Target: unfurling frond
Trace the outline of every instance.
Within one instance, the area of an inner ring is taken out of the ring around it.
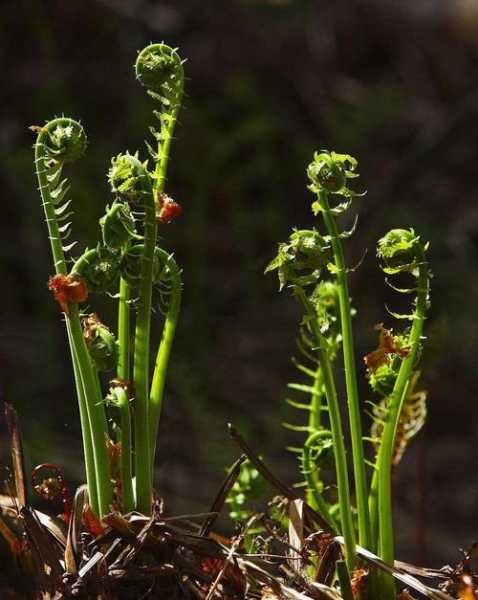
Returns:
[[[112,190],[118,197],[134,204],[142,206],[147,202],[147,198],[152,192],[152,185],[151,178],[147,170],[147,164],[140,161],[137,152],[134,156],[128,153],[124,153],[112,158],[111,165],[108,175],[108,179]]]
[[[278,254],[267,266],[265,273],[277,270],[281,289],[287,284],[301,288],[318,283],[321,269],[327,264],[329,257],[329,246],[321,235],[316,230],[295,230],[287,242],[279,244]]]
[[[115,201],[111,207],[107,206],[105,215],[100,220],[100,224],[104,244],[110,248],[116,250],[120,249],[132,239],[136,234],[135,225],[135,221],[128,204],[126,203]]]
[[[100,293],[106,293],[115,291],[119,278],[120,272],[120,258],[119,254],[104,246],[99,245],[94,249],[85,251],[83,255],[78,259],[72,269],[72,273],[80,275],[86,282],[90,291]]]

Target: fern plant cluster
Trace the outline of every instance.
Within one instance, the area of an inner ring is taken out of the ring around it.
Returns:
[[[107,176],[112,195],[99,222],[98,240],[78,256],[74,256],[75,242],[71,240],[73,206],[63,168],[81,158],[87,150],[87,136],[81,123],[63,116],[36,128],[35,164],[53,258],[53,270],[48,285],[63,314],[67,331],[80,414],[90,511],[100,520],[114,508],[124,513],[136,510],[149,516],[153,501],[153,469],[167,370],[181,305],[181,272],[171,253],[160,246],[160,229],[181,214],[181,206],[164,191],[170,150],[183,93],[183,64],[176,50],[164,44],[152,44],[139,53],[135,66],[136,76],[155,104],[156,126],[150,128],[154,143],[146,143],[149,157],[146,161],[138,153],[122,152],[113,158]],[[429,303],[430,272],[426,256],[427,247],[413,229],[394,229],[378,240],[377,255],[387,282],[397,293],[413,296],[409,314],[391,314],[409,324],[398,334],[380,324],[378,347],[365,357],[368,383],[376,398],[369,406],[359,395],[358,374],[349,283],[350,266],[346,263],[343,244],[355,232],[356,218],[351,229],[342,231],[338,224],[360,194],[354,190],[358,162],[350,155],[324,151],[316,152],[307,170],[315,224],[313,228],[293,230],[265,271],[277,271],[280,289],[288,289],[303,310],[297,338],[298,357],[293,360],[302,379],[289,385],[290,395],[285,401],[302,416],[286,427],[302,434],[302,442],[291,449],[298,455],[306,502],[319,514],[331,533],[344,538],[346,562],[338,564],[337,576],[345,598],[359,569],[357,545],[377,554],[387,563],[394,564],[391,476],[407,445],[423,425],[426,415],[426,392],[417,390],[424,323]],[[262,488],[258,472],[246,463],[227,501],[235,519],[244,520],[250,515],[245,503],[250,496],[260,495]],[[395,587],[390,575],[369,576],[365,597],[395,598]],[[93,307],[96,293],[106,295],[117,305],[117,323],[105,324]],[[154,309],[162,315],[162,332],[157,348],[153,348],[151,318]],[[366,411],[372,418],[370,435],[364,435],[361,418]],[[340,397],[337,377],[343,372],[345,398]],[[103,387],[101,373],[109,373],[108,385]],[[154,366],[150,358],[153,349],[157,351]]]
[[[81,158],[87,149],[87,138],[83,126],[72,118],[60,117],[33,129],[37,135],[35,147],[35,163],[52,252],[55,273],[49,278],[49,286],[64,315],[70,347],[79,405],[90,507],[99,519],[115,506],[126,512],[135,508],[148,515],[151,511],[153,464],[167,368],[180,308],[181,290],[181,273],[171,253],[158,246],[158,229],[179,216],[182,207],[164,192],[171,140],[182,100],[184,78],[182,62],[177,51],[164,44],[153,44],[144,49],[138,56],[135,66],[136,77],[156,104],[157,127],[150,127],[155,145],[147,143],[150,160],[141,160],[138,153],[123,152],[113,158],[107,176],[113,197],[100,221],[99,242],[75,259],[71,256],[76,243],[70,240],[74,205],[69,196],[69,183],[63,172],[64,166]],[[103,323],[99,315],[90,311],[95,294],[107,294],[117,305],[118,320],[115,327]],[[163,317],[163,329],[154,367],[150,369],[151,327],[153,299]],[[111,478],[111,459],[106,441],[115,444],[120,457],[120,476],[117,482]],[[100,375],[103,371],[110,374],[109,389],[102,389]]]
[[[351,305],[348,281],[351,269],[346,263],[342,243],[354,233],[357,218],[350,230],[341,232],[338,221],[351,207],[358,195],[350,186],[357,175],[357,162],[352,156],[326,151],[316,153],[307,170],[309,189],[315,196],[310,208],[318,221],[316,228],[294,230],[287,241],[279,244],[277,254],[265,271],[277,271],[280,289],[287,288],[302,307],[303,314],[297,339],[299,358],[293,359],[302,379],[287,386],[297,394],[285,401],[305,416],[293,424],[285,423],[285,427],[306,435],[302,444],[291,448],[298,456],[308,503],[319,512],[335,533],[344,535],[347,567],[350,575],[358,569],[356,544],[379,555],[387,563],[394,564],[394,546],[391,476],[409,441],[422,427],[426,417],[426,391],[417,391],[424,322],[429,303],[430,272],[426,256],[428,245],[423,243],[413,229],[392,229],[377,242],[377,256],[388,283],[396,292],[414,296],[409,314],[389,313],[410,325],[397,334],[379,324],[379,347],[365,356],[366,376],[376,401],[360,399],[352,322],[355,312]],[[382,575],[379,580],[370,575],[368,590],[370,597],[377,593],[386,598],[393,598],[395,594],[392,576]],[[337,377],[342,371],[345,379],[345,403],[339,399]],[[351,440],[347,443],[341,414],[343,403],[346,409]],[[362,433],[362,416],[366,412],[371,418],[370,436]],[[335,486],[327,485],[324,473],[335,473]],[[350,473],[348,455],[353,466]]]

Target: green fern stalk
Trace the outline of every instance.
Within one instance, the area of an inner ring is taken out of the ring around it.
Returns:
[[[352,157],[325,153],[315,155],[314,162],[309,166],[308,173],[312,181],[311,189],[317,194],[317,201],[314,205],[314,212],[321,212],[328,233],[334,259],[332,271],[336,279],[338,290],[343,353],[349,418],[352,446],[352,453],[358,516],[359,543],[368,549],[371,541],[368,500],[368,487],[365,466],[359,398],[357,380],[352,321],[352,312],[348,288],[347,273],[341,239],[334,216],[329,204],[329,193],[335,193],[347,196],[350,192],[346,187],[347,176],[351,176],[356,163]]]
[[[163,271],[167,272],[168,284],[168,307],[163,328],[161,340],[158,348],[155,365],[150,394],[150,435],[151,453],[152,461],[154,460],[157,436],[163,400],[165,382],[169,360],[179,315],[181,302],[181,293],[182,287],[181,274],[174,259],[163,250],[158,248],[155,252],[162,258],[161,262],[164,264]]]
[[[345,447],[340,412],[334,378],[327,350],[327,343],[318,325],[314,307],[304,293],[299,287],[295,292],[304,309],[308,321],[317,343],[317,353],[321,368],[326,399],[327,399],[334,450],[339,501],[341,529],[345,541],[346,555],[346,560],[350,573],[354,569],[356,562],[355,534],[352,516],[347,464]]]
[[[410,349],[408,356],[403,359],[389,402],[389,408],[383,432],[377,460],[379,544],[380,556],[386,563],[394,565],[394,545],[391,478],[393,456],[396,434],[402,408],[418,353],[429,301],[429,283],[430,273],[423,246],[412,230],[393,230],[379,242],[379,255],[387,265],[385,269],[387,273],[392,274],[408,271],[417,277],[417,293],[416,306],[412,316],[413,322],[408,342]],[[394,594],[395,586],[392,576],[384,576],[385,593]]]
[[[128,394],[122,387],[114,389],[120,413],[120,429],[121,451],[120,465],[123,508],[124,513],[133,510],[135,504],[132,480],[132,434],[131,417]],[[119,290],[118,309],[118,343],[119,347],[117,371],[117,376],[122,382],[130,383],[130,309],[129,305],[130,295],[130,288],[127,282],[121,277]]]

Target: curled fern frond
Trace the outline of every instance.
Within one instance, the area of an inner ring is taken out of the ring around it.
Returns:
[[[152,112],[159,121],[160,125],[159,130],[154,127],[149,127],[157,146],[157,151],[147,142],[148,150],[156,166],[153,176],[155,191],[162,192],[165,178],[165,172],[169,154],[169,147],[183,95],[184,81],[183,63],[177,51],[163,43],[151,45],[143,49],[138,55],[135,66],[136,77],[147,90],[149,95],[159,104],[159,109]]]
[[[265,274],[277,269],[281,291],[287,283],[301,288],[318,283],[321,270],[327,263],[329,258],[329,246],[323,237],[315,230],[295,230],[287,242],[279,244],[278,254],[265,269]]]
[[[119,197],[135,205],[144,206],[152,192],[152,183],[151,178],[147,170],[147,161],[143,163],[139,160],[138,152],[133,155],[127,152],[112,158],[111,165],[108,175],[108,179],[113,193]]]
[[[116,250],[120,249],[127,244],[136,234],[135,225],[135,221],[129,206],[127,203],[115,201],[111,207],[107,206],[105,215],[99,220],[102,233],[103,241],[106,247]]]
[[[420,259],[420,253],[417,252],[420,241],[419,236],[416,235],[413,229],[393,229],[380,239],[377,246],[377,256],[382,262],[384,272],[388,274],[395,274],[403,272],[414,272]]]
[[[66,164],[77,160],[83,156],[86,150],[88,143],[85,131],[80,123],[71,119],[62,117],[48,123],[40,129],[39,138],[45,146],[45,150],[50,159],[62,164]]]
[[[88,288],[91,292],[104,293],[113,292],[117,286],[120,274],[120,255],[106,246],[99,245],[94,249],[86,250],[75,263],[72,269],[72,274],[78,274],[86,281]]]
[[[87,145],[87,140],[85,132],[81,124],[73,119],[62,117],[48,122],[45,126],[32,128],[38,135],[35,145],[35,159],[36,171],[51,243],[56,272],[66,274],[67,269],[64,254],[72,249],[77,242],[64,244],[71,234],[71,224],[68,220],[73,214],[68,209],[72,200],[65,200],[69,189],[68,180],[62,177],[63,166],[80,158],[84,155]]]
[[[355,158],[347,154],[340,154],[323,150],[319,152],[315,152],[313,160],[307,168],[307,174],[311,182],[308,187],[317,197],[312,206],[313,213],[317,215],[325,210],[333,216],[339,216],[348,210],[354,197],[364,195],[353,190],[348,187],[348,180],[359,177],[355,170],[358,164]],[[330,195],[336,197],[342,197],[346,199],[330,207],[328,197]],[[342,237],[349,237],[355,228],[354,224],[351,233],[344,232]]]
[[[139,82],[150,91],[159,96],[160,100],[165,107],[171,107],[180,102],[183,89],[184,75],[182,61],[176,49],[174,49],[163,43],[157,43],[145,47],[138,55],[135,65],[136,76]]]
[[[307,172],[308,176],[311,181],[310,189],[317,193],[324,188],[327,192],[337,193],[347,190],[347,180],[359,176],[354,172],[357,165],[357,160],[348,154],[339,154],[335,152],[330,152],[325,149],[320,152],[315,152],[313,160],[308,167]]]

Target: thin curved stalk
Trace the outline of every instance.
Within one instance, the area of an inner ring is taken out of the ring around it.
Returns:
[[[354,528],[352,516],[348,474],[345,446],[338,400],[331,364],[326,347],[327,343],[318,325],[314,308],[301,289],[297,288],[296,293],[303,306],[312,330],[317,342],[317,353],[321,368],[328,407],[334,452],[339,501],[341,527],[345,542],[346,554],[346,560],[350,573],[354,568],[356,561],[356,552]]]
[[[72,361],[76,388],[79,406],[82,438],[84,451],[86,475],[89,503],[94,513],[99,515],[99,508],[97,490],[95,465],[88,417],[88,413],[84,391],[79,369],[76,354],[72,351]],[[73,345],[70,328],[67,320],[67,331],[71,349]]]
[[[170,293],[168,309],[165,319],[161,340],[158,348],[150,395],[150,429],[151,459],[153,465],[154,461],[157,435],[161,413],[167,369],[175,333],[180,310],[182,285],[181,280],[181,275],[174,259],[163,250],[157,249],[163,256],[164,261],[170,271]]]
[[[120,414],[120,433],[121,449],[120,468],[123,511],[128,512],[134,509],[134,496],[132,478],[132,435],[131,418],[128,393],[121,386],[114,389],[117,400]],[[129,383],[130,379],[130,308],[128,303],[130,298],[130,288],[127,282],[121,277],[119,290],[118,311],[118,343],[119,347],[117,371],[117,376],[121,381]]]
[[[126,382],[130,382],[130,308],[129,304],[130,296],[130,288],[127,282],[122,277],[120,280],[118,306],[118,343],[119,349],[118,354],[117,375],[119,379]]]
[[[86,401],[96,473],[99,514],[100,518],[110,512],[113,494],[110,469],[106,445],[107,424],[103,400],[100,393],[96,375],[85,343],[79,317],[77,304],[70,304],[70,313],[68,317],[71,337]]]
[[[368,487],[365,467],[363,443],[355,358],[350,298],[348,289],[347,272],[343,250],[335,220],[330,210],[327,192],[322,190],[320,194],[320,201],[322,216],[330,237],[334,258],[336,279],[338,286],[344,364],[352,448],[352,452],[358,515],[359,537],[360,544],[365,548],[369,548],[371,542],[368,503]]]
[[[377,460],[378,482],[378,506],[379,540],[380,558],[392,566],[394,562],[394,542],[392,504],[391,477],[393,454],[397,428],[416,358],[426,316],[429,291],[429,274],[428,265],[422,249],[417,245],[417,251],[420,256],[420,263],[418,267],[418,292],[416,306],[413,317],[413,323],[409,339],[410,353],[402,362],[390,399],[389,409],[383,432]],[[395,585],[391,576],[384,576],[383,580],[387,593],[393,594],[395,590]]]
[[[134,496],[132,482],[131,439],[131,421],[129,407],[129,399],[126,390],[121,387],[116,387],[114,390],[119,407],[121,423],[121,458],[120,469],[122,497],[123,512],[128,512],[134,509]]]

